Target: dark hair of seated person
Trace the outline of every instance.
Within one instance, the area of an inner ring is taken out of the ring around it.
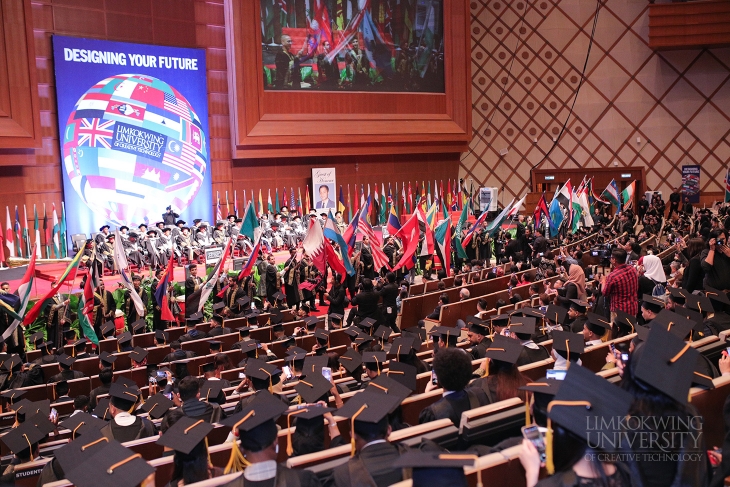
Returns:
[[[525,391],[520,391],[519,388],[530,382],[519,370],[517,365],[495,360],[489,360],[489,371],[488,380],[493,383],[496,383],[496,396],[495,401],[500,401],[517,397],[525,401],[527,396]]]
[[[180,400],[183,402],[195,397],[198,393],[200,388],[198,378],[196,377],[189,376],[184,378],[179,382],[178,387],[178,391],[180,396]]]
[[[472,367],[470,357],[462,350],[458,348],[448,347],[446,348],[440,348],[433,361],[433,368],[438,379],[439,384],[447,391],[461,391],[467,386],[471,378],[472,372]]]
[[[111,368],[109,367],[105,367],[100,371],[99,376],[99,378],[100,382],[104,385],[110,385],[112,382],[113,376],[113,372]]]

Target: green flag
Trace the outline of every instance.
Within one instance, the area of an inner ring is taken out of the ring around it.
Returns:
[[[240,233],[247,236],[254,242],[255,240],[255,229],[259,227],[259,222],[256,216],[254,207],[252,201],[249,201],[248,205],[245,212]]]
[[[457,223],[453,237],[455,241],[457,254],[461,258],[466,258],[468,257],[461,243],[462,241],[462,231],[465,227],[467,219],[468,211],[468,205],[464,205],[461,215]]]
[[[77,313],[79,320],[79,325],[83,333],[83,335],[96,345],[98,345],[99,341],[95,332],[87,316],[84,311],[84,309],[86,306],[86,301],[83,291],[79,297],[78,304]]]
[[[278,188],[276,188],[275,199],[275,209],[276,213],[279,213],[280,211],[279,196],[278,192]]]

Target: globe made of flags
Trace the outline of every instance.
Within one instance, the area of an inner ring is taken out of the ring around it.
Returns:
[[[149,76],[136,74],[121,74],[104,79],[88,89],[76,104],[68,119],[63,135],[64,172],[82,201],[95,213],[104,217],[109,223],[117,225],[137,223],[144,221],[157,221],[169,205],[177,213],[184,211],[194,199],[202,184],[209,160],[206,138],[201,122],[194,109],[182,94],[166,82]]]

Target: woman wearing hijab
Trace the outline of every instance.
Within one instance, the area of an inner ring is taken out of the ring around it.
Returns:
[[[666,288],[666,277],[661,260],[659,257],[652,255],[647,255],[642,257],[640,266],[640,275],[638,281],[638,298],[641,299],[645,295],[655,295],[653,291],[658,284]],[[641,271],[643,267],[643,274]]]
[[[559,304],[565,308],[569,308],[572,301],[576,299],[582,301],[587,301],[587,296],[585,286],[585,274],[582,268],[578,265],[572,264],[574,265],[569,265],[567,278],[564,287],[565,291],[564,295],[558,295],[557,299]],[[568,265],[566,262],[564,266]]]

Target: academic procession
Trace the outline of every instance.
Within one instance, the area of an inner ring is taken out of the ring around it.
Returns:
[[[719,0],[661,1],[343,0],[176,0],[92,1],[2,0],[0,9],[0,199],[0,486],[99,487],[443,487],[629,487],[724,486],[730,479],[730,142],[730,2]]]

